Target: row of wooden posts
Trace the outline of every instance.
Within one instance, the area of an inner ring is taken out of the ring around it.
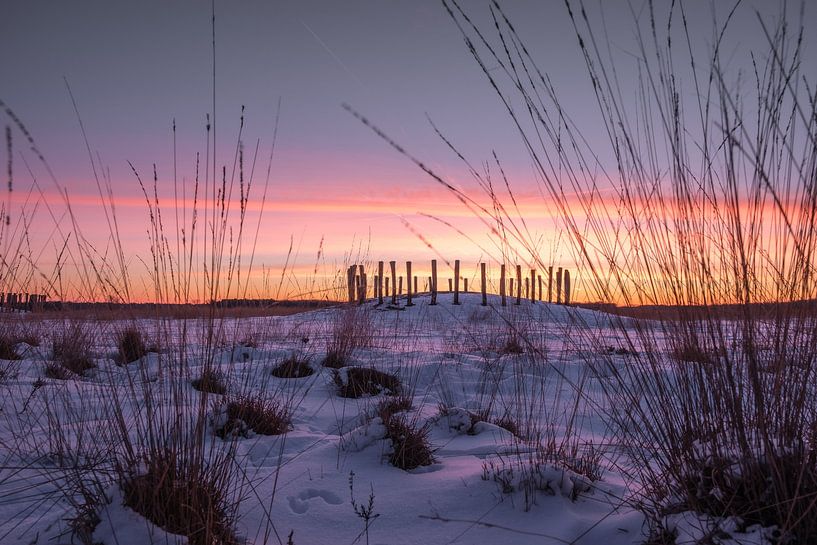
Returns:
[[[530,276],[523,277],[522,265],[516,265],[516,284],[513,277],[506,279],[506,265],[502,264],[500,268],[500,288],[501,306],[507,306],[507,297],[514,298],[514,288],[516,289],[515,304],[520,305],[523,298],[522,284],[524,280],[524,298],[533,302],[540,301],[554,302],[559,304],[570,305],[571,279],[569,271],[560,267],[555,270],[555,294],[554,290],[554,268],[548,266],[545,279],[535,268],[530,269]],[[379,261],[373,284],[373,295],[381,305],[390,296],[392,305],[397,305],[397,298],[403,294],[403,276],[397,276],[397,261],[389,261],[390,275],[384,275],[384,261]],[[362,303],[366,301],[369,291],[368,280],[364,265],[351,265],[347,270],[348,301]],[[460,280],[463,279],[463,292],[468,292],[468,279],[460,276],[460,260],[454,260],[454,278],[448,278],[448,292],[453,292],[453,304],[459,305]],[[405,261],[405,278],[414,280],[406,283],[406,306],[413,306],[413,296],[418,294],[418,276],[412,276],[412,261]],[[431,260],[431,276],[427,277],[427,291],[430,295],[430,305],[436,305],[438,291],[437,260]],[[480,288],[482,299],[482,306],[487,306],[487,286],[486,263],[480,264]],[[547,292],[543,292],[545,282]]]
[[[43,294],[17,293],[6,293],[0,292],[0,311],[21,310],[32,310],[41,305],[47,301],[47,296]]]

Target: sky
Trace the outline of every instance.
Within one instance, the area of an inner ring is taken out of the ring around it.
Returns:
[[[423,275],[430,259],[461,260],[472,270],[483,259],[495,264],[502,255],[487,226],[441,186],[351,115],[342,105],[349,104],[454,186],[479,195],[464,165],[435,133],[429,119],[477,166],[499,155],[544,261],[569,268],[571,257],[558,219],[535,182],[531,162],[499,101],[471,56],[457,28],[439,1],[215,1],[215,112],[214,116],[212,18],[210,2],[149,0],[139,2],[6,0],[0,24],[0,97],[29,131],[54,177],[28,149],[24,134],[6,114],[3,120],[12,132],[14,193],[6,198],[11,216],[3,251],[9,255],[27,228],[26,246],[37,271],[23,278],[47,291],[82,291],[78,278],[60,278],[68,288],[56,289],[56,278],[87,258],[115,263],[113,239],[119,239],[125,260],[106,273],[86,272],[87,278],[131,274],[131,300],[150,299],[151,281],[133,279],[156,268],[150,257],[150,213],[139,179],[152,199],[155,164],[157,196],[163,212],[163,229],[174,250],[185,224],[189,238],[198,152],[201,189],[209,151],[206,116],[215,117],[216,170],[233,180],[240,119],[246,183],[252,173],[241,253],[252,296],[317,296],[347,263],[413,259]],[[604,149],[605,135],[599,129],[592,90],[563,1],[503,1],[502,6],[593,146]],[[622,60],[622,78],[634,75],[626,63],[635,51],[633,20],[646,17],[643,1],[586,2],[590,15],[604,21],[613,56]],[[745,2],[732,25],[732,54],[764,45],[754,10],[773,16],[779,8],[773,2]],[[711,43],[711,21],[729,11],[725,2],[688,1],[691,26],[701,47]],[[466,2],[465,7],[479,24],[490,25],[488,2]],[[229,226],[236,247],[239,205],[232,205]],[[199,236],[203,236],[208,210],[200,209]],[[87,255],[73,244],[82,239]],[[118,220],[112,228],[112,202]],[[516,260],[532,261],[524,251]],[[812,8],[805,21],[815,22]]]

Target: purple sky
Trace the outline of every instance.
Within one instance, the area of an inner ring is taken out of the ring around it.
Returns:
[[[487,160],[494,149],[502,157],[520,194],[530,196],[530,213],[536,214],[536,195],[529,162],[505,113],[464,45],[462,38],[439,1],[266,2],[262,1],[216,2],[216,87],[219,164],[232,162],[241,105],[246,106],[245,149],[253,150],[259,138],[264,171],[279,100],[281,104],[278,143],[271,173],[271,211],[263,221],[264,243],[256,254],[270,268],[281,266],[291,235],[302,245],[302,266],[311,268],[322,237],[326,260],[339,263],[356,242],[370,238],[370,259],[433,258],[423,242],[406,228],[403,217],[448,256],[477,260],[483,252],[449,229],[416,213],[425,211],[455,223],[479,239],[485,229],[465,215],[442,189],[343,110],[341,103],[350,104],[456,184],[468,184],[467,172],[432,132],[426,114],[476,163]],[[110,173],[112,189],[123,204],[123,238],[135,247],[144,242],[147,214],[128,160],[148,179],[156,162],[161,185],[172,180],[171,120],[175,118],[178,129],[179,178],[190,182],[196,151],[205,152],[204,117],[212,108],[210,2],[150,0],[136,2],[5,0],[0,21],[0,96],[28,127],[62,184],[83,208],[82,219],[87,231],[105,230],[93,203],[97,195],[88,156],[63,78],[70,82],[92,147]],[[501,3],[541,67],[550,74],[567,108],[592,144],[605,150],[605,135],[598,130],[595,102],[563,1]],[[646,17],[645,2],[587,2],[588,14],[599,22],[603,14],[612,51],[624,80],[633,77],[631,54],[635,52],[633,17]],[[765,42],[753,10],[762,9],[765,16],[777,14],[775,2],[746,1],[733,22],[728,49],[740,68],[747,49],[762,49]],[[685,5],[696,44],[704,50],[711,44],[713,12],[722,20],[732,3],[689,0]],[[488,2],[466,2],[467,8],[480,23],[488,23]],[[555,225],[543,207],[540,232],[554,244]],[[15,169],[18,192],[32,182],[18,160]],[[806,11],[806,28],[817,28],[811,4]],[[33,164],[41,186],[51,189]],[[556,259],[566,259],[560,250],[550,250]]]

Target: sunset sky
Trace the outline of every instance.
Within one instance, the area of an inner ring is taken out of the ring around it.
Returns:
[[[479,259],[497,260],[502,252],[490,241],[489,228],[407,159],[394,151],[341,106],[348,103],[451,183],[474,195],[480,194],[464,166],[435,134],[428,118],[477,166],[497,153],[516,192],[520,208],[535,233],[542,258],[557,265],[572,265],[553,211],[538,188],[529,159],[498,100],[471,57],[457,29],[439,1],[268,2],[270,1],[215,2],[217,164],[232,169],[241,109],[245,106],[244,159],[247,178],[256,146],[259,151],[248,206],[247,231],[255,232],[277,115],[280,124],[253,264],[258,282],[250,291],[257,296],[294,296],[316,289],[309,276],[332,277],[349,260],[416,260],[421,275],[431,258],[462,259],[475,271]],[[148,243],[149,211],[129,161],[151,191],[155,163],[166,236],[175,241],[175,210],[185,193],[187,211],[191,210],[196,153],[206,154],[205,115],[213,111],[210,2],[150,0],[141,2],[7,0],[0,21],[0,97],[29,130],[54,173],[55,181],[31,151],[19,129],[4,114],[4,124],[12,127],[14,192],[7,198],[13,228],[15,210],[29,213],[29,244],[44,276],[50,279],[71,224],[63,195],[67,193],[79,230],[100,255],[105,255],[111,238],[88,153],[65,81],[70,85],[102,180],[108,177],[117,213],[120,237],[132,275],[150,268]],[[541,68],[547,71],[589,143],[605,151],[606,135],[598,128],[595,100],[564,4],[559,1],[501,3]],[[634,76],[625,63],[635,50],[632,19],[645,17],[644,1],[587,2],[589,15],[604,19],[614,58],[623,59],[621,79]],[[778,8],[758,0],[746,3],[731,26],[731,51],[764,46],[753,9],[773,16]],[[712,41],[711,21],[725,16],[731,4],[696,0],[685,2],[695,42],[705,49]],[[486,2],[467,2],[468,9],[482,24],[490,21]],[[291,244],[295,255],[287,265],[294,275],[276,289]],[[173,119],[176,123],[177,195],[173,185]],[[806,28],[815,28],[815,10],[807,11]]]

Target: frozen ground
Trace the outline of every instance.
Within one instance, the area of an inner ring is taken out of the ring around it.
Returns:
[[[331,309],[291,316],[219,322],[221,338],[214,359],[228,381],[229,393],[264,391],[292,405],[292,428],[285,436],[251,436],[224,442],[207,427],[205,442],[212,449],[232,447],[245,482],[238,514],[239,533],[251,543],[286,543],[291,531],[294,544],[413,544],[472,543],[477,544],[574,543],[612,545],[644,542],[643,516],[624,503],[629,494],[621,468],[627,465],[600,416],[604,403],[593,361],[601,346],[588,345],[587,327],[601,333],[602,349],[619,343],[605,316],[584,310],[527,302],[502,308],[494,297],[482,308],[478,294],[464,294],[460,306],[451,305],[451,295],[441,294],[437,307],[421,296],[411,308],[363,307],[353,312]],[[67,520],[76,515],[64,495],[82,462],[59,455],[60,440],[69,446],[61,452],[86,452],[109,423],[101,409],[118,400],[135,435],[144,401],[129,385],[149,384],[160,400],[171,399],[170,386],[162,346],[197,337],[206,324],[196,321],[172,323],[143,320],[139,324],[148,337],[159,337],[160,354],[151,353],[140,362],[118,367],[112,323],[96,324],[95,368],[76,380],[41,379],[50,354],[47,330],[60,324],[48,324],[41,347],[17,346],[23,356],[0,389],[0,543],[72,543]],[[413,401],[407,419],[428,428],[435,463],[409,471],[396,468],[387,461],[392,447],[374,408],[386,395],[349,399],[338,397],[332,370],[320,365],[334,330],[352,320],[363,331],[349,365],[368,366],[396,374]],[[186,542],[158,529],[123,504],[117,486],[110,482],[93,541],[107,545]],[[594,481],[562,464],[537,458],[536,444],[568,437],[575,459],[594,451],[602,477]],[[305,378],[282,379],[271,376],[270,369],[293,352],[308,357],[315,374]],[[186,355],[186,375],[196,378],[207,355],[205,347],[189,342],[175,353]],[[374,518],[367,534],[351,503],[350,478],[353,474],[355,502],[366,505],[372,495]],[[200,394],[186,383],[189,406],[173,406],[173,411],[194,413]],[[216,415],[223,396],[208,395],[208,414]],[[519,438],[494,422],[506,418],[517,424]],[[105,455],[94,460],[95,475],[105,474]],[[252,338],[256,347],[234,346],[239,341]],[[533,484],[526,498],[522,480]],[[484,421],[475,423],[470,414],[481,414]]]

